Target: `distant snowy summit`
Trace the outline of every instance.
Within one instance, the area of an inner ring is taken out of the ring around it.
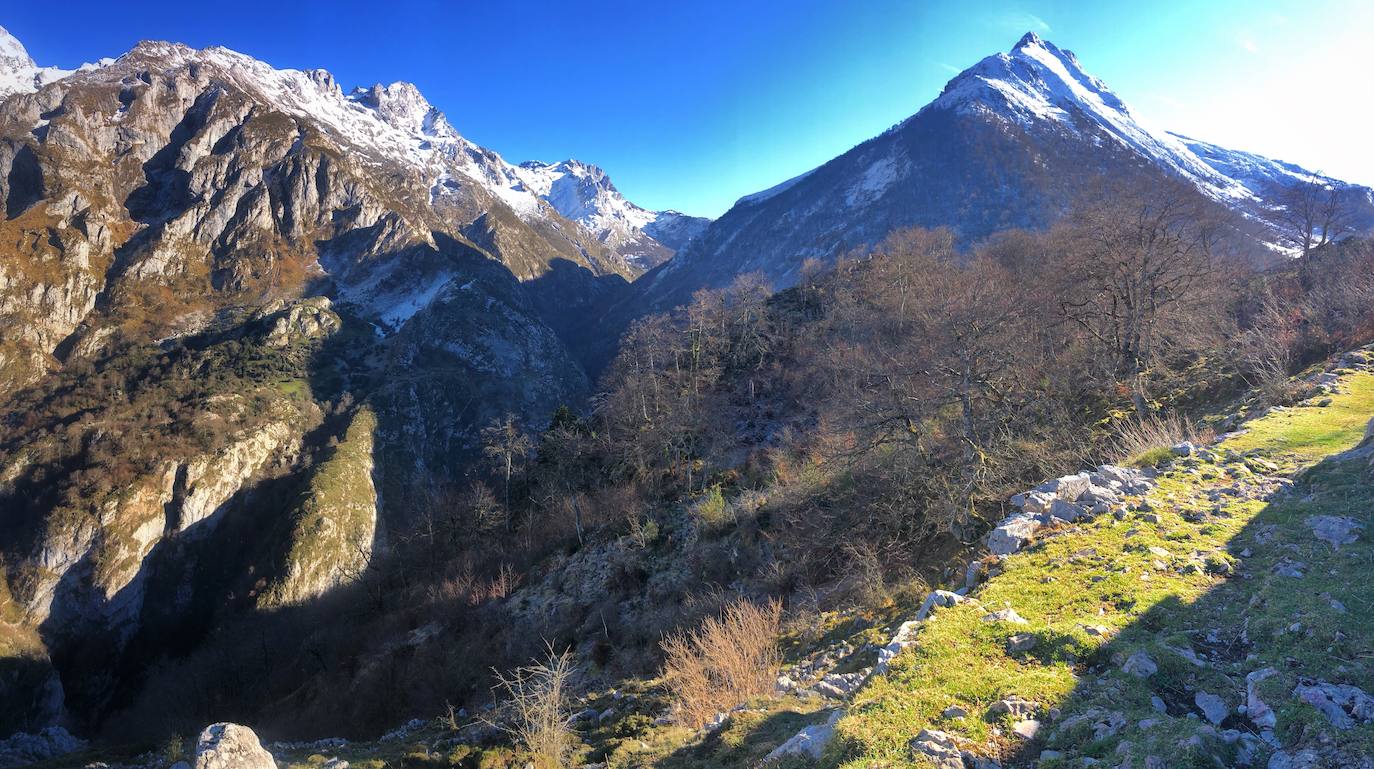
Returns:
[[[27,93],[35,91],[44,85],[72,74],[77,71],[84,71],[108,64],[112,59],[104,59],[94,64],[84,64],[77,70],[66,70],[55,67],[39,67],[29,55],[22,43],[4,28],[0,26],[0,99],[15,93]]]
[[[649,211],[627,200],[616,188],[607,174],[597,166],[571,159],[553,163],[530,161],[521,164],[519,172],[525,188],[549,203],[563,216],[580,224],[633,265],[644,271],[665,261],[703,231],[711,220],[670,210]]]
[[[1259,263],[1284,256],[1285,202],[1300,185],[1317,185],[1346,200],[1360,231],[1374,230],[1374,190],[1323,176],[1293,164],[1221,147],[1155,128],[1100,80],[1087,72],[1075,54],[1029,32],[1009,51],[988,56],[949,80],[937,98],[897,125],[824,164],[760,192],[744,196],[669,263],[636,283],[635,313],[663,309],[688,300],[697,288],[725,285],[741,273],[762,272],[777,288],[795,284],[807,259],[829,261],[850,250],[867,248],[902,227],[949,227],[965,246],[1012,228],[1040,229],[1051,225],[1079,202],[1086,186],[1096,184],[1130,185],[1143,190],[1184,182],[1231,215],[1239,249]]]

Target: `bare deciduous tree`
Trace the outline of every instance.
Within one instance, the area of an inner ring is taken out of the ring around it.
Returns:
[[[1048,270],[1059,279],[1053,290],[1059,316],[1087,334],[1104,354],[1111,374],[1119,381],[1129,383],[1139,414],[1147,414],[1146,372],[1169,347],[1187,344],[1205,316],[1206,290],[1220,273],[1212,251],[1219,227],[1196,192],[1176,185],[1145,191],[1109,195],[1092,204],[1082,206],[1058,231],[1057,253]]]
[[[532,446],[531,440],[521,427],[513,414],[507,414],[503,419],[495,421],[481,431],[485,454],[497,464],[503,473],[505,504],[509,511],[510,505],[510,489],[516,461],[526,458]]]
[[[1349,234],[1352,230],[1352,211],[1347,197],[1335,181],[1316,173],[1288,188],[1280,198],[1279,216],[1286,227],[1282,234],[1285,240],[1305,261],[1316,250]]]
[[[555,653],[551,645],[543,661],[505,673],[496,672],[498,694],[502,700],[498,718],[488,723],[507,733],[522,747],[530,753],[537,769],[563,769],[568,766],[574,742],[573,715],[569,707],[572,681],[576,670],[571,652]]]

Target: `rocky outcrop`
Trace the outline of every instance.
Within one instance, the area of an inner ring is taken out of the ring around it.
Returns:
[[[46,728],[35,734],[19,732],[0,741],[0,767],[15,767],[46,761],[84,749],[88,746],[87,742],[71,735],[65,728],[56,726]]]
[[[987,547],[994,555],[1003,556],[1016,552],[1031,542],[1039,529],[1053,523],[1067,523],[1093,517],[1109,511],[1126,497],[1146,493],[1153,485],[1151,472],[1103,464],[1096,471],[1079,473],[1048,481],[1026,492],[1013,496],[1009,503],[1020,510],[1001,521],[987,537]]]
[[[378,525],[377,494],[373,480],[375,417],[369,409],[360,409],[354,416],[346,434],[330,456],[312,470],[312,476],[293,513],[285,566],[276,585],[264,594],[261,603],[271,605],[300,603],[325,593],[329,589],[359,576],[365,571],[372,556]]]
[[[285,422],[269,422],[238,437],[226,447],[212,456],[198,458],[184,465],[180,471],[178,482],[184,490],[174,520],[170,522],[174,531],[204,535],[215,523],[214,517],[243,486],[247,480],[273,460],[285,460],[298,450],[299,434]]]
[[[271,754],[261,744],[256,734],[247,727],[230,723],[217,723],[206,727],[198,737],[193,769],[276,769],[276,764]]]

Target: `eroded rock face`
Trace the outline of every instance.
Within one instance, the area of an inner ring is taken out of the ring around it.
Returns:
[[[35,425],[0,429],[0,508],[21,510],[0,552],[15,581],[5,586],[56,667],[67,671],[66,706],[99,709],[110,695],[95,676],[75,671],[83,644],[117,656],[153,619],[174,624],[186,612],[230,594],[284,603],[310,600],[362,570],[384,525],[382,478],[404,489],[417,477],[443,478],[479,450],[478,429],[508,411],[535,427],[561,404],[578,402],[589,383],[548,308],[573,304],[590,285],[622,285],[637,272],[593,236],[518,186],[520,175],[499,156],[464,139],[411,85],[399,84],[346,95],[327,73],[278,70],[231,51],[146,42],[114,62],[32,84],[0,105],[0,243],[0,327],[15,331],[0,335],[0,401],[38,412]],[[394,380],[399,372],[412,386],[387,390],[368,414],[378,422],[347,472],[360,487],[335,500],[337,484],[315,484],[331,465],[325,412],[358,418],[370,383]],[[53,396],[99,380],[103,389],[65,411],[41,411]],[[290,541],[225,540],[257,524]],[[373,455],[397,458],[393,473],[374,467]],[[45,723],[62,715],[59,707],[27,713]],[[281,573],[247,572],[269,562]]]

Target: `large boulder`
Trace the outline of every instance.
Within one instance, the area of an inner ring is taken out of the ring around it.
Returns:
[[[1020,515],[1008,518],[1001,522],[988,537],[987,543],[990,551],[996,555],[1007,555],[1017,552],[1030,542],[1036,531],[1041,525],[1037,519],[1028,515]]]
[[[768,754],[763,763],[769,763],[790,755],[807,756],[813,759],[819,759],[825,746],[833,736],[835,725],[845,712],[837,709],[833,711],[825,722],[806,727]]]
[[[928,729],[922,731],[908,743],[908,748],[912,756],[919,759],[923,758],[937,769],[965,769],[963,757],[957,743],[952,735],[941,731]]]
[[[1089,489],[1092,484],[1090,474],[1085,472],[1065,476],[1046,482],[1036,487],[1035,491],[1052,494],[1059,499],[1072,502],[1077,500],[1079,496]]]
[[[206,727],[198,739],[194,765],[194,769],[277,769],[272,755],[261,744],[255,733],[247,727],[230,723],[217,723]]]

